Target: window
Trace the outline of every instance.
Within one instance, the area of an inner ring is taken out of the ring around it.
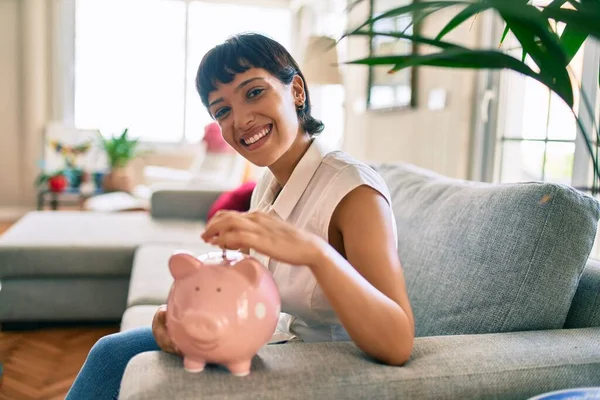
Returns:
[[[149,142],[173,143],[198,141],[202,137],[204,126],[211,120],[195,89],[195,75],[201,59],[208,50],[231,35],[245,31],[261,32],[273,38],[289,49],[291,41],[292,14],[289,8],[231,4],[215,2],[172,0],[77,0],[75,23],[74,124],[80,128],[99,128],[104,135],[112,135],[127,127],[132,135]]]
[[[583,189],[591,184],[591,158],[581,138],[575,118],[569,107],[555,94],[542,84],[531,78],[509,71],[503,71],[502,75],[497,149],[496,181],[503,182],[544,181],[570,185]],[[595,99],[598,75],[598,45],[588,41],[575,56],[570,66],[573,74],[591,99]],[[580,109],[584,106],[578,89],[574,93],[575,112],[580,116],[588,114]],[[514,49],[516,57],[521,49]],[[590,125],[588,132],[593,133]]]

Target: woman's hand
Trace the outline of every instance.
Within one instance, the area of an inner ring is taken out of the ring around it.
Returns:
[[[318,236],[300,229],[280,219],[262,212],[254,212],[242,213],[234,211],[220,211],[207,224],[205,232],[201,235],[202,239],[211,244],[232,250],[247,248],[253,249],[260,253],[279,261],[292,265],[305,265],[311,267],[318,263],[323,251],[323,246],[327,244]]]
[[[172,341],[168,333],[166,326],[166,306],[162,305],[157,311],[154,316],[152,324],[152,331],[156,342],[161,349],[166,352],[181,355],[179,350]]]

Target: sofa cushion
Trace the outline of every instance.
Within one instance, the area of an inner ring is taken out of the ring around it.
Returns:
[[[492,184],[451,179],[411,165],[399,163],[375,166],[389,187],[398,228],[400,256],[406,276],[407,288],[414,312],[417,336],[479,333],[562,328],[595,237],[600,208],[596,200],[567,186],[547,183]]]
[[[156,305],[165,304],[173,280],[168,267],[168,262],[170,257],[175,251],[180,250],[190,251],[198,255],[212,251],[219,251],[218,247],[202,243],[201,239],[197,239],[197,243],[191,244],[162,244],[142,245],[136,250],[134,258],[128,297],[127,303],[128,307],[136,305]]]
[[[565,328],[600,327],[600,261],[596,260],[589,260],[584,270],[570,308],[565,324]]]
[[[251,205],[251,197],[257,182],[251,181],[242,184],[233,190],[224,192],[211,206],[206,219],[209,220],[220,210],[233,210],[243,212],[249,210]]]
[[[110,275],[129,276],[131,269],[131,265],[135,248],[143,243],[197,243],[204,226],[203,222],[172,219],[155,219],[145,212],[104,213],[100,212],[67,212],[34,211],[27,214],[0,237],[0,278],[11,277],[48,276],[105,276]]]
[[[8,278],[2,280],[0,294],[0,321],[5,322],[74,321],[119,321],[126,308],[127,290],[129,281],[127,277],[110,277],[77,278],[55,277],[51,279],[36,278],[20,279]]]
[[[122,316],[120,330],[125,331],[130,330],[136,328],[147,326],[151,326],[154,315],[159,307],[159,305],[137,305],[126,309]]]
[[[202,399],[387,399],[526,399],[534,395],[564,388],[600,385],[600,348],[597,344],[600,328],[585,329],[456,336],[416,338],[412,360],[401,367],[387,366],[371,361],[350,342],[318,343],[300,343],[264,346],[253,361],[253,370],[247,378],[237,378],[220,367],[208,366],[204,372],[195,374],[184,371],[180,357],[162,352],[145,352],[134,357],[128,364],[122,381],[120,400]]]

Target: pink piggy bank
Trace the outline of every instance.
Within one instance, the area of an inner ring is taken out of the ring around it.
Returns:
[[[169,268],[174,280],[167,299],[166,322],[167,330],[173,342],[180,350],[183,356],[185,370],[191,372],[202,372],[206,363],[222,364],[235,376],[247,376],[250,372],[252,359],[259,349],[270,340],[277,326],[281,303],[278,289],[268,270],[258,261],[239,252],[215,253],[210,253],[197,257],[185,252],[177,252],[169,259]]]

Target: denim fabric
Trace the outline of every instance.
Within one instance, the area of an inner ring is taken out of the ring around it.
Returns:
[[[92,348],[84,364],[67,395],[66,400],[97,400],[117,399],[123,374],[128,363],[134,356],[144,352],[160,350],[156,343],[150,327],[143,327],[106,336],[100,339]]]

